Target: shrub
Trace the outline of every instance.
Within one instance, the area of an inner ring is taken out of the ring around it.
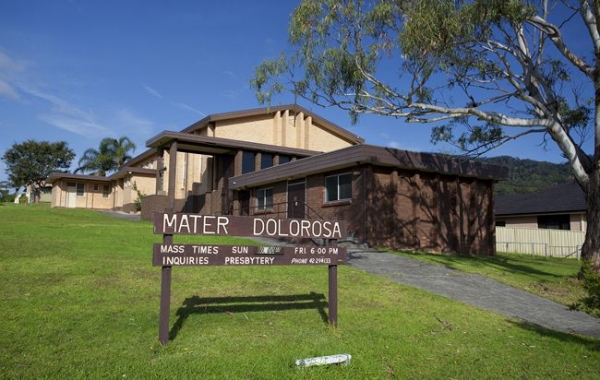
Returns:
[[[137,183],[134,181],[132,188],[137,193],[137,197],[134,201],[135,210],[136,212],[140,212],[142,207],[142,199],[147,195],[143,193],[137,188]]]
[[[580,299],[579,308],[591,314],[600,316],[600,268],[591,264],[590,262],[584,262],[582,266],[583,276],[583,281],[582,285],[587,295]]]
[[[9,190],[0,190],[0,203],[6,203],[6,202],[10,203],[14,202],[15,195],[13,195],[9,194]]]

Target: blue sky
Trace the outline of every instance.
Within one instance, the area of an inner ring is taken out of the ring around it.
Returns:
[[[287,49],[287,29],[289,17],[297,1],[266,1],[229,0],[217,1],[154,1],[2,0],[0,7],[0,155],[14,143],[29,139],[67,142],[77,155],[73,167],[87,148],[96,148],[101,138],[127,136],[138,145],[136,155],[146,150],[145,141],[164,130],[180,130],[209,114],[261,107],[248,84],[255,66]],[[452,152],[448,146],[431,146],[428,126],[406,124],[399,120],[383,117],[363,117],[357,125],[351,125],[349,116],[341,110],[321,108],[301,101],[301,105],[366,139],[367,143],[417,151]],[[558,151],[552,144],[546,152],[539,145],[539,138],[512,143],[492,153],[555,162],[564,162]],[[6,179],[4,162],[0,160],[0,180]],[[292,98],[276,99],[275,104],[290,104]]]

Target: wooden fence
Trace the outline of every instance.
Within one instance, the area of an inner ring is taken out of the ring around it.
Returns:
[[[581,250],[585,235],[585,232],[575,231],[569,231],[546,229],[533,229],[500,227],[496,227],[496,250],[500,252],[529,254],[542,256],[580,258]]]

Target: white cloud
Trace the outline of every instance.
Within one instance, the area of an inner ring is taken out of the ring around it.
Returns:
[[[100,115],[93,111],[100,106],[82,106],[82,101],[71,92],[71,88],[63,88],[54,84],[40,85],[30,78],[37,76],[25,69],[25,64],[12,59],[0,51],[0,97],[4,97],[14,100],[18,100],[30,107],[32,112],[38,119],[51,126],[90,139],[126,136],[134,140],[141,139],[146,139],[151,136],[155,125],[152,121],[144,118],[127,109],[102,111]],[[152,95],[161,98],[161,93],[143,83],[143,88]]]
[[[155,127],[155,122],[135,114],[132,110],[125,108],[116,112],[115,120],[111,123],[115,128],[115,133],[119,135],[114,137],[126,136],[134,139],[141,138],[149,138]],[[129,133],[132,136],[128,136]]]
[[[97,122],[95,115],[91,112],[83,110],[76,105],[54,94],[49,90],[45,90],[31,81],[28,77],[24,61],[20,61],[13,59],[6,54],[0,51],[0,96],[13,100],[22,100],[28,103],[32,101],[41,101],[44,111],[39,112],[38,117],[41,120],[55,127],[86,137],[94,137],[101,136],[109,132],[109,129]]]
[[[10,84],[5,81],[1,79],[0,80],[0,97],[4,97],[13,100],[18,100],[21,98],[20,97],[18,93]]]
[[[226,91],[221,91],[219,95],[222,97],[228,98],[231,99],[235,99],[239,96],[239,92],[238,92],[234,90],[224,90]]]
[[[203,112],[188,105],[183,103],[176,102],[172,102],[173,105],[181,109],[189,111],[200,115],[204,117],[208,116]]]
[[[143,88],[144,86],[145,91],[154,96],[160,98],[162,98],[162,95],[156,90],[143,83],[142,84]]]
[[[19,100],[20,96],[17,90],[17,78],[20,72],[25,69],[25,63],[13,59],[1,51],[0,52],[0,97],[4,97],[13,100]]]
[[[4,72],[16,72],[24,70],[25,66],[26,66],[24,62],[22,61],[18,61],[11,58],[7,55],[1,51],[0,52],[0,70]]]
[[[224,74],[231,77],[232,78],[238,80],[239,78],[234,72],[230,71],[224,71],[223,74]]]
[[[29,95],[33,97],[48,103],[51,109],[49,113],[40,114],[39,118],[49,124],[61,129],[69,131],[87,137],[99,137],[110,133],[110,129],[97,122],[95,115],[91,112],[86,112],[75,105],[55,95],[46,92],[34,87],[29,86],[25,86],[21,89]]]
[[[110,130],[92,120],[88,120],[57,113],[51,114],[43,114],[38,117],[45,122],[56,127],[82,136],[90,138],[104,137],[110,134]]]

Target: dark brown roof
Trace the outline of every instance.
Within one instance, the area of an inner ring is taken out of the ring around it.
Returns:
[[[362,144],[333,151],[302,159],[281,165],[231,178],[229,182],[230,189],[238,189],[248,187],[254,187],[284,180],[299,178],[314,174],[354,167],[360,164],[368,163],[378,166],[389,166],[436,173],[450,174],[494,180],[506,179],[508,175],[508,169],[502,166],[492,165],[474,161],[459,159],[455,157],[425,153],[412,152],[390,148]]]
[[[129,166],[135,166],[149,159],[154,155],[156,154],[156,150],[154,149],[147,149],[147,150],[129,160],[122,165],[122,167]],[[119,170],[121,169],[120,167]]]
[[[76,180],[95,181],[105,182],[109,182],[116,179],[124,177],[129,174],[156,175],[156,169],[150,169],[135,167],[122,166],[118,171],[109,176],[104,177],[91,175],[56,172],[50,174],[46,182],[48,183],[52,183],[61,178]]]
[[[287,154],[304,157],[311,156],[322,152],[303,149],[285,147],[266,144],[249,142],[237,140],[196,135],[180,132],[164,131],[145,142],[148,147],[157,148],[163,146],[167,146],[174,141],[178,142],[177,151],[207,154],[221,154],[234,153],[241,149],[252,151],[270,152]]]
[[[112,180],[108,177],[80,174],[76,174],[57,172],[53,172],[47,177],[46,183],[52,183],[61,178],[76,180],[96,181],[105,182],[109,182]]]
[[[581,212],[586,210],[585,194],[578,184],[574,182],[561,184],[545,190],[533,193],[519,194],[513,194],[497,196],[495,202],[495,216],[523,215],[540,214]]]
[[[364,143],[363,138],[329,121],[298,105],[281,105],[237,111],[209,115],[206,117],[182,130],[183,133],[192,133],[206,127],[209,123],[224,120],[230,120],[238,118],[244,118],[253,116],[268,115],[272,115],[277,112],[282,111],[289,110],[294,113],[303,113],[310,116],[318,124],[322,126],[335,135],[341,137],[354,144]]]

